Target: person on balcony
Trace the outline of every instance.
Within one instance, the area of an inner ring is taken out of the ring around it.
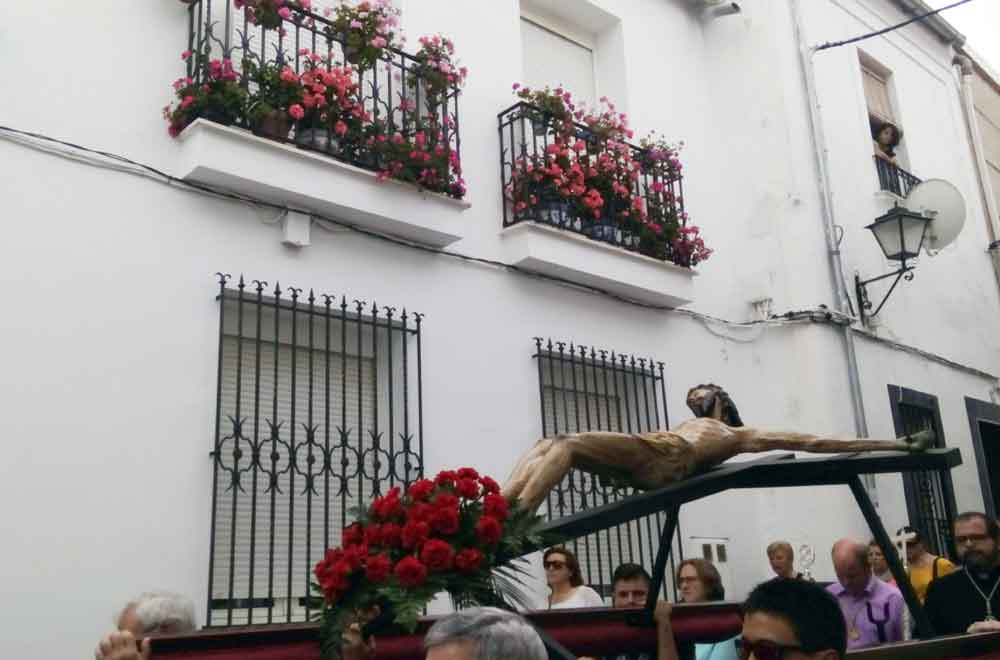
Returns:
[[[925,601],[929,584],[935,579],[953,572],[956,568],[954,564],[946,558],[934,555],[927,550],[923,535],[915,528],[907,526],[897,531],[897,536],[909,535],[911,540],[906,546],[909,579],[916,594],[922,605]]]
[[[701,603],[725,600],[725,592],[721,577],[717,569],[710,561],[703,559],[687,559],[680,563],[677,570],[676,581],[682,603]],[[735,644],[735,637],[721,642],[695,644],[695,660],[738,660],[739,656]]]
[[[115,619],[117,630],[101,640],[95,652],[95,660],[148,660],[150,651],[149,634],[182,634],[192,632],[196,629],[194,606],[193,602],[185,596],[168,592],[147,592],[128,602]]]
[[[894,165],[896,164],[896,155],[895,148],[900,144],[903,134],[901,130],[894,124],[890,122],[883,122],[879,127],[875,134],[874,145],[874,151],[876,156]]]
[[[844,618],[835,599],[821,587],[810,581],[786,578],[775,578],[757,586],[750,594],[742,607],[743,615],[742,633],[739,642],[742,658],[760,660],[843,660],[846,655],[847,638]]]
[[[579,563],[575,555],[565,547],[558,546],[547,549],[543,557],[543,565],[547,583],[551,591],[548,601],[548,609],[565,609],[599,607],[605,606],[603,599],[595,590],[588,586],[584,585]]]
[[[847,626],[847,644],[849,649],[858,649],[902,640],[904,601],[900,591],[895,587],[889,585],[873,575],[868,556],[868,548],[865,544],[849,539],[842,539],[833,544],[832,557],[838,581],[827,588],[838,602]]]
[[[954,541],[957,556],[963,568],[930,582],[924,608],[935,634],[942,635],[995,631],[1000,631],[1000,623],[996,618],[1000,613],[1000,531],[997,521],[980,512],[966,512],[956,517],[953,524]]]

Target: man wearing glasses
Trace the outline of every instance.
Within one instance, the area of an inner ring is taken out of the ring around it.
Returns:
[[[776,578],[759,585],[752,591],[743,606],[743,619],[742,636],[737,642],[742,660],[843,660],[846,654],[847,640],[847,627],[839,605],[832,595],[814,583],[792,578]]]
[[[956,555],[963,568],[931,582],[927,592],[925,611],[936,634],[943,635],[993,631],[1000,630],[1000,572],[1000,530],[996,521],[979,512],[966,512],[956,517],[953,529]]]

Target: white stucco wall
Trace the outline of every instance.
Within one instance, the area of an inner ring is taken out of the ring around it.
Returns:
[[[268,214],[44,154],[4,140],[0,142],[0,191],[6,235],[0,243],[0,279],[4,293],[0,431],[7,448],[0,472],[4,539],[5,657],[29,656],[43,640],[52,658],[87,654],[129,594],[163,586],[190,594],[205,615],[218,317],[213,273],[219,270],[407,307],[424,313],[426,466],[430,470],[464,464],[486,467],[500,479],[540,432],[532,336],[548,336],[654,356],[667,362],[670,417],[681,420],[686,387],[711,380],[728,388],[749,424],[846,434],[853,431],[841,335],[833,327],[804,325],[745,330],[710,327],[682,315],[649,311],[550,283],[399,247],[347,232],[313,231],[313,245],[300,251],[283,247]],[[597,4],[619,18],[627,108],[640,135],[651,128],[684,141],[686,206],[717,253],[699,269],[694,309],[745,321],[753,297],[772,296],[775,312],[833,303],[800,73],[786,2],[745,3],[744,14],[702,25],[679,0]],[[0,98],[0,123],[125,155],[173,173],[179,154],[158,114],[180,69],[187,17],[179,3],[109,1],[50,12],[29,3],[12,4],[0,34],[0,63],[9,89],[32,90]],[[989,265],[945,47],[915,31],[918,53],[903,55],[900,36],[864,45],[899,74],[911,164],[916,175],[948,177],[967,194],[968,228],[956,246],[933,259],[921,258],[917,278],[893,295],[880,333],[998,374],[998,298]],[[447,0],[406,0],[403,24],[412,38],[431,31],[450,34],[471,74],[462,103],[463,162],[471,193],[457,252],[502,258],[495,113],[511,103],[510,85],[520,74],[516,1],[479,0],[466,12]],[[846,488],[723,494],[684,508],[681,525],[685,536],[729,537],[736,599],[769,574],[762,548],[777,537],[817,547],[816,577],[832,579],[826,548],[841,535],[868,535]],[[844,257],[867,276],[884,267],[863,227],[877,212],[856,55],[846,48],[817,58],[817,73],[829,141],[838,222],[845,226]],[[938,395],[948,443],[961,449],[967,464],[954,473],[959,508],[981,507],[962,397],[989,399],[992,381],[863,339],[858,342],[866,410],[872,436],[892,436],[887,383]],[[808,1],[805,19],[810,42],[841,38],[866,29],[849,14],[863,5],[849,0]],[[878,491],[887,526],[895,529],[906,517],[898,477],[883,477]],[[885,18],[896,16],[879,0],[868,0]],[[621,86],[621,79],[599,81],[599,88]]]

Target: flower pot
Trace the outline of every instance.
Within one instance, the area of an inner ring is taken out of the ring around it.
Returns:
[[[536,212],[536,216],[540,222],[560,227],[569,225],[572,221],[572,217],[569,203],[561,200],[543,200],[537,207]]]
[[[606,221],[599,221],[592,225],[588,230],[588,234],[592,239],[610,243],[614,243],[620,240],[621,233],[618,228]]]
[[[639,245],[640,239],[639,235],[631,231],[626,230],[621,232],[621,243],[624,248],[631,250],[637,250]]]
[[[233,125],[235,118],[225,111],[219,108],[206,108],[198,115],[202,118],[226,126]]]
[[[330,135],[328,130],[315,128],[308,128],[304,129],[296,130],[295,138],[295,142],[298,146],[310,149],[316,151],[328,151],[330,147]]]
[[[269,138],[283,141],[287,138],[290,131],[290,121],[286,113],[279,110],[274,110],[258,120],[253,127],[253,132],[258,135]]]

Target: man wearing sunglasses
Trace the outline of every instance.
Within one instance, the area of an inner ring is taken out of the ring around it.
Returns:
[[[752,591],[743,606],[743,625],[741,638],[736,640],[742,660],[843,660],[846,654],[847,640],[847,629],[840,607],[832,595],[814,583],[791,578],[776,578],[759,585]]]
[[[963,565],[961,569],[932,581],[928,587],[925,611],[936,634],[943,635],[993,631],[1000,630],[1000,560],[1000,530],[996,521],[980,512],[966,512],[956,517],[953,527],[956,556]]]

